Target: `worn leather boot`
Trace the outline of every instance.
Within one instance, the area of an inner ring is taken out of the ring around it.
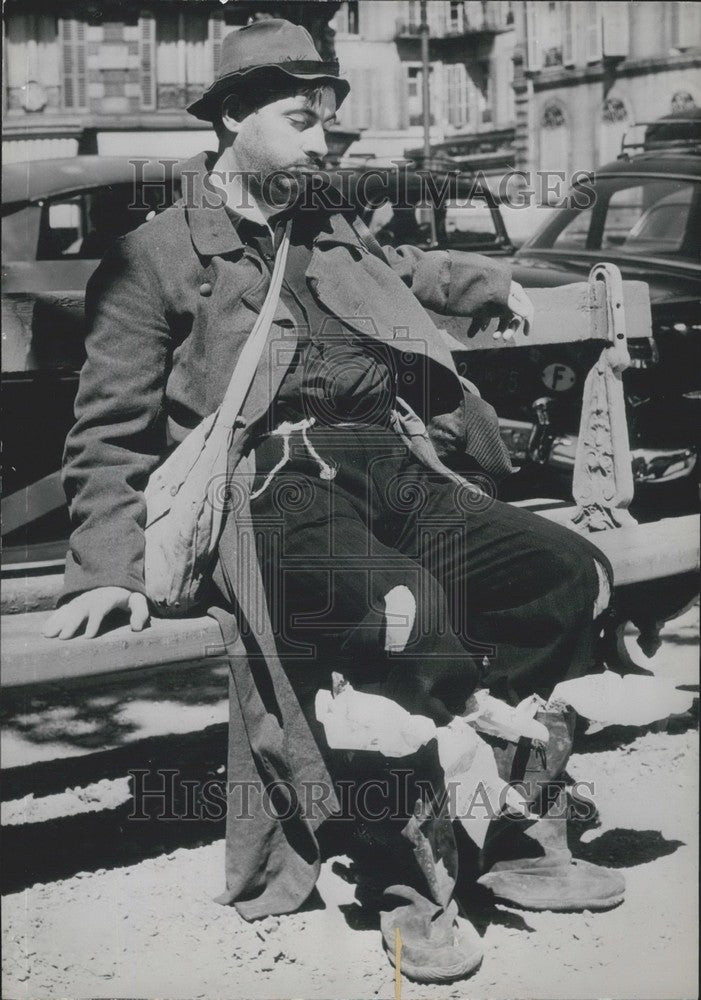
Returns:
[[[391,886],[384,893],[384,903],[388,908],[379,914],[383,943],[392,966],[397,964],[396,946],[398,928],[401,942],[400,972],[408,978],[420,983],[447,983],[466,977],[481,963],[483,953],[479,936],[470,923],[459,917],[456,903],[453,899],[445,906],[435,903],[408,886]]]
[[[453,898],[458,860],[452,822],[444,810],[436,813],[433,807],[417,802],[414,814],[403,827],[400,839],[413,857],[413,870],[418,879],[414,886],[406,884],[394,884],[385,889],[380,905],[380,922],[383,944],[391,963],[396,966],[397,929],[401,940],[400,972],[408,978],[421,983],[447,983],[466,977],[480,964],[483,954],[479,935],[468,921],[459,916],[458,908]]]
[[[550,736],[547,747],[534,741],[519,741],[518,745],[501,745],[494,748],[500,775],[504,781],[517,781],[533,811],[541,816],[535,821],[503,817],[493,822],[488,832],[481,858],[482,875],[477,882],[490,890],[498,901],[527,909],[565,911],[609,909],[623,901],[625,880],[617,873],[584,861],[573,859],[567,843],[567,798],[562,776],[571,751],[575,716],[571,710],[538,712],[536,718],[545,724]]]

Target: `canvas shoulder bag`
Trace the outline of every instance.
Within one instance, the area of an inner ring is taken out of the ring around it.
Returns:
[[[288,220],[276,256],[269,288],[261,310],[241,352],[222,402],[216,411],[201,421],[152,474],[145,489],[146,515],[144,565],[146,593],[153,607],[163,617],[173,617],[188,614],[199,604],[211,572],[223,523],[226,500],[227,462],[236,420],[241,412],[263,352],[277,307],[287,258],[292,221]]]

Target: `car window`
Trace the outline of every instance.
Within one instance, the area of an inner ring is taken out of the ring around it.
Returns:
[[[373,234],[381,245],[399,246],[404,244],[415,245],[422,245],[430,241],[430,222],[426,215],[426,210],[415,206],[399,207],[394,206],[386,200],[383,204],[374,209],[367,224]]]
[[[692,184],[673,181],[663,181],[655,183],[624,188],[613,193],[609,200],[602,235],[602,248],[623,246],[628,249],[675,252],[681,249],[687,227],[692,201]]]
[[[586,249],[592,221],[592,208],[579,211],[568,211],[569,218],[553,241],[552,246],[564,249]]]
[[[638,219],[627,234],[623,244],[628,248],[635,248],[639,251],[646,249],[673,252],[680,250],[687,229],[692,201],[692,184],[679,185],[677,189],[645,207],[645,201],[642,202]]]
[[[624,253],[682,257],[699,259],[698,216],[701,205],[701,186],[698,182],[650,176],[633,178],[604,178],[596,186],[596,202],[588,208],[562,209],[553,221],[526,243],[525,247],[582,250],[619,250]]]
[[[444,202],[439,217],[447,247],[458,248],[465,245],[490,244],[497,242],[498,234],[492,213],[487,203],[471,199],[449,199]]]
[[[163,195],[156,186],[145,185],[136,199],[132,184],[123,184],[89,190],[67,197],[52,199],[44,204],[41,215],[37,252],[37,260],[86,259],[100,259],[115,240],[136,228],[146,220],[150,213],[158,208]]]

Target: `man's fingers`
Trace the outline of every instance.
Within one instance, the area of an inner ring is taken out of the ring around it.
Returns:
[[[527,331],[533,320],[534,310],[533,304],[530,298],[520,284],[516,282],[512,282],[508,302],[508,306],[514,315],[521,318]]]
[[[67,606],[63,626],[58,634],[58,638],[63,640],[73,637],[86,619],[88,613],[86,608],[81,604],[76,606]]]
[[[107,610],[107,604],[102,606],[96,605],[90,609],[84,635],[85,638],[94,638],[99,630],[101,626]]]
[[[66,607],[61,607],[55,611],[48,620],[42,631],[43,637],[52,638],[58,636],[64,625],[66,614]]]
[[[146,597],[142,594],[138,593],[134,593],[129,596],[128,605],[131,613],[130,620],[130,626],[133,631],[141,631],[148,623],[150,617]]]
[[[128,610],[131,614],[132,628],[142,629],[148,620],[148,609],[145,598],[141,595],[131,594],[126,588],[116,587],[104,587],[85,592],[55,611],[44,627],[43,634],[48,638],[68,639],[74,637],[86,619],[85,638],[94,638],[102,625],[106,615],[115,610]],[[131,600],[135,598],[140,598],[134,606]]]

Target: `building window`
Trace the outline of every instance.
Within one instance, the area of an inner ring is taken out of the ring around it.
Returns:
[[[574,31],[574,16],[575,12],[574,5],[570,2],[565,2],[562,6],[562,61],[564,66],[571,66],[575,64]]]
[[[359,5],[358,0],[348,0],[347,5],[347,30],[349,34],[359,35]]]
[[[596,62],[602,59],[602,27],[600,6],[600,2],[587,2],[583,4],[585,17],[584,28],[585,51],[587,63]]]
[[[459,128],[466,126],[469,121],[469,84],[467,71],[464,64],[446,64],[444,68],[445,78],[445,86],[444,93],[445,97],[444,116],[450,125]]]
[[[409,123],[410,127],[423,124],[423,91],[422,70],[421,66],[415,65],[411,66],[407,66],[406,72],[407,90],[407,110]],[[432,80],[433,68],[431,65],[429,73],[429,79]],[[430,124],[434,124],[434,117],[431,113],[430,120]]]
[[[342,35],[350,34],[355,35],[359,35],[359,9],[358,0],[347,0],[341,5],[333,23],[336,27],[337,32]]]
[[[450,0],[449,8],[448,29],[450,33],[460,33],[463,29],[464,10],[463,3],[458,0]]]
[[[670,46],[682,50],[694,47],[698,44],[698,39],[701,34],[701,11],[698,3],[693,0],[681,0],[681,2],[672,2],[668,4],[670,23]]]
[[[62,103],[65,110],[76,111],[87,110],[88,105],[87,90],[87,55],[86,26],[85,22],[75,18],[61,19],[60,24],[62,82]]]
[[[103,22],[102,26],[103,34],[103,42],[108,43],[116,42],[118,43],[124,41],[124,26],[123,22]]]
[[[603,54],[608,57],[623,58],[628,55],[630,43],[630,4],[619,0],[608,2],[603,5]]]
[[[540,13],[539,4],[531,0],[527,0],[526,5],[526,34],[527,56],[527,68],[530,70],[537,70],[541,68],[542,64],[542,55],[540,25]]]
[[[480,66],[482,85],[480,89],[481,117],[482,124],[491,124],[493,120],[493,87],[492,78],[490,72],[491,67],[489,61],[483,61]]]
[[[211,79],[212,65],[211,39],[208,19],[204,11],[194,10],[173,9],[159,13],[156,29],[157,103],[159,109],[182,109],[200,96]]]

